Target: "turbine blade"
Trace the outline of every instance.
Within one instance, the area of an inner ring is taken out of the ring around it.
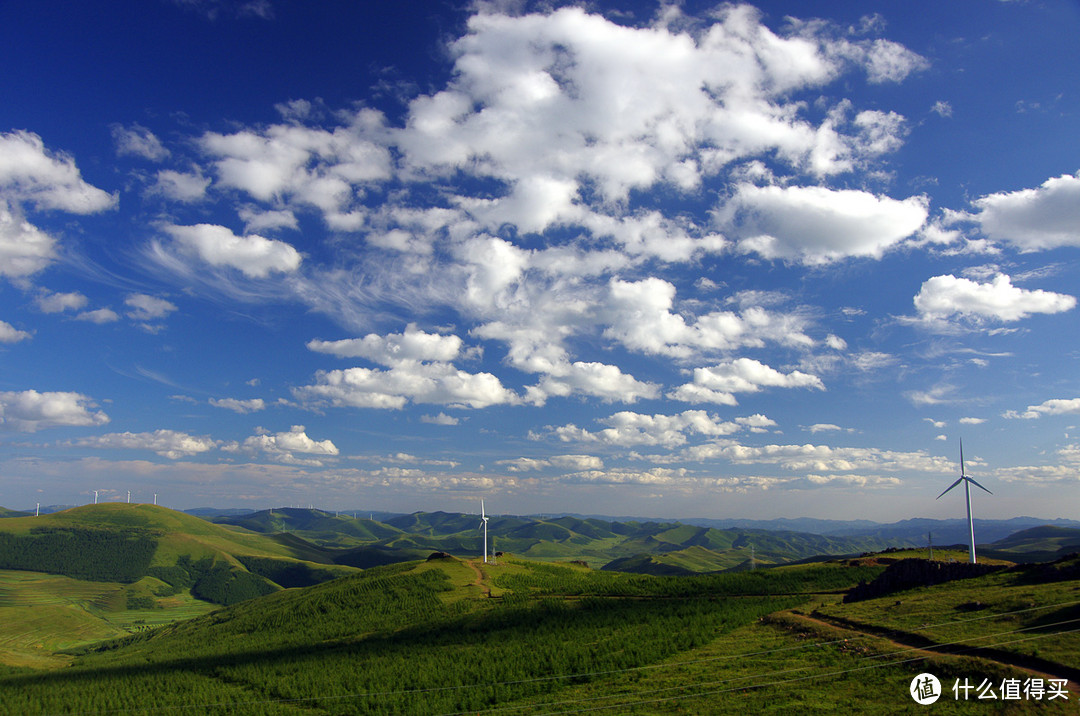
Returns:
[[[484,506],[484,501],[482,498],[482,518],[486,519],[486,514]]]
[[[994,494],[986,488],[970,477],[965,477],[964,479],[982,489],[990,494]]]
[[[962,477],[960,477],[940,494],[937,499],[938,499],[945,494],[961,483],[965,479]]]
[[[960,441],[960,454],[961,474],[962,478],[965,474],[964,461],[963,456],[962,439],[961,437]]]

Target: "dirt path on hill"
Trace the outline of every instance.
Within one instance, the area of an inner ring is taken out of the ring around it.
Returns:
[[[483,578],[483,574],[480,568],[472,561],[466,561],[465,564],[471,568],[476,575],[476,579],[472,584],[477,587],[490,598],[491,596],[491,589],[482,583]]]
[[[1022,671],[1036,677],[1067,680],[1071,700],[1077,699],[1080,694],[1080,670],[1036,657],[1023,655],[989,647],[979,647],[962,644],[939,643],[921,635],[891,629],[874,627],[839,617],[828,616],[817,612],[809,615],[787,612],[787,616],[806,625],[849,631],[883,640],[901,650],[909,650],[910,658],[925,656],[970,656],[984,659]]]

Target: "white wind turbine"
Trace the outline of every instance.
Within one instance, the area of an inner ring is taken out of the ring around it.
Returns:
[[[970,548],[970,563],[977,563],[970,495],[970,484],[973,484],[990,494],[994,494],[973,479],[965,473],[961,438],[960,445],[960,456],[961,476],[944,491],[939,495],[937,499],[944,495],[962,482],[964,483],[965,494],[967,510],[967,517],[969,526]]]
[[[488,518],[485,511],[483,498],[482,501],[482,518],[480,527],[482,527],[484,532],[483,545],[483,560],[486,565],[487,561],[487,534]]]

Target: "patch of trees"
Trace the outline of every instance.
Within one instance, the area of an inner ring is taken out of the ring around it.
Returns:
[[[64,527],[35,527],[26,535],[0,533],[0,568],[36,571],[62,575],[83,580],[131,583],[146,575],[149,564],[157,546],[156,540],[146,531]]]
[[[269,580],[284,588],[305,587],[316,585],[337,578],[338,574],[330,570],[311,566],[302,562],[265,557],[247,556],[238,556],[237,559],[252,573]]]
[[[868,583],[861,583],[851,590],[844,598],[844,603],[848,603],[870,599],[913,588],[938,584],[959,579],[968,579],[1004,569],[1004,566],[979,563],[973,564],[965,562],[943,562],[912,558],[900,560],[890,565],[875,579]]]
[[[160,566],[148,568],[149,575],[169,584],[177,591],[190,588],[192,596],[209,602],[228,606],[235,603],[277,591],[278,587],[261,576],[244,571],[223,562],[216,562],[210,557],[205,557],[195,561],[188,555],[181,555],[174,566]]]

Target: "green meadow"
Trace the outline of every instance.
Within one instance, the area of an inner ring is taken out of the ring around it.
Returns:
[[[124,571],[126,581],[105,581],[14,569],[0,570],[0,712],[18,714],[136,713],[267,714],[691,714],[906,713],[918,708],[907,692],[913,677],[925,671],[939,676],[944,693],[933,709],[942,713],[1076,713],[1080,697],[1074,682],[1080,669],[1080,557],[1019,566],[1001,559],[995,573],[894,591],[861,602],[843,602],[855,585],[879,582],[897,564],[930,564],[917,549],[751,569],[677,575],[593,569],[583,560],[554,562],[506,553],[495,564],[449,556],[355,569],[332,561],[355,548],[318,545],[298,535],[257,533],[133,506],[109,506],[100,522],[87,510],[34,525],[19,517],[0,521],[2,533],[29,540],[3,558],[48,557],[62,540],[81,540],[98,554],[146,554],[145,575]],[[994,685],[1033,679],[1070,684],[1053,698],[957,700],[951,687],[962,682]],[[703,535],[694,529],[653,531],[672,546]],[[609,525],[577,525],[601,540],[612,539]],[[958,562],[966,555],[935,549],[935,565]],[[432,527],[427,518],[412,517],[415,528]],[[68,560],[50,561],[54,568],[72,570]]]

